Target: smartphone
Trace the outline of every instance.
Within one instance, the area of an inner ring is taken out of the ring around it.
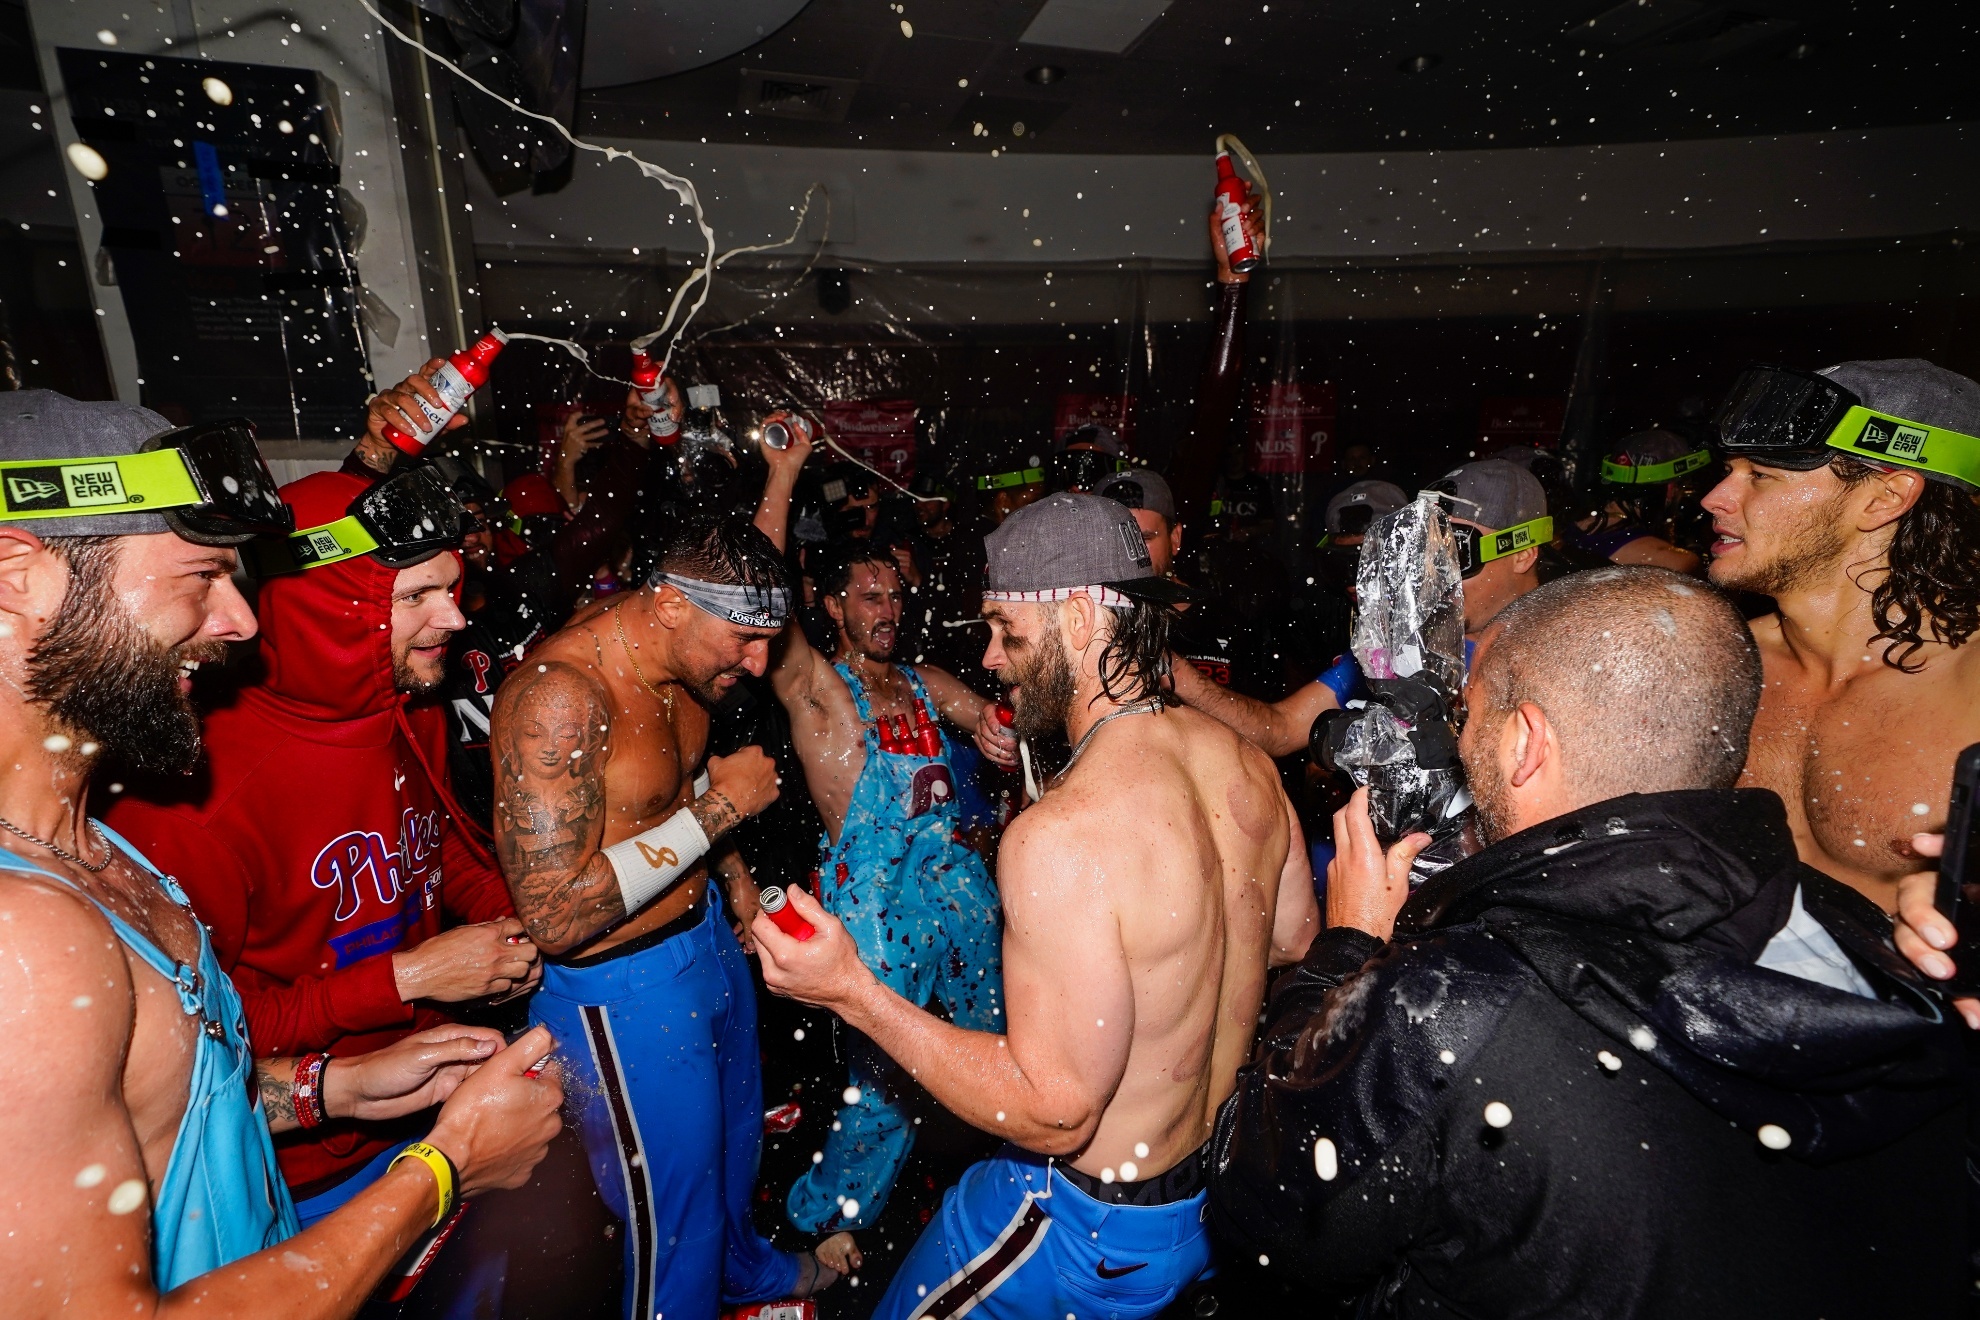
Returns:
[[[1935,898],[1937,909],[1956,926],[1960,939],[1951,952],[1957,972],[1947,987],[1956,993],[1972,993],[1980,989],[1980,904],[1980,841],[1975,838],[1976,827],[1980,827],[1980,811],[1976,811],[1976,797],[1980,797],[1980,742],[1964,749],[1956,760]]]

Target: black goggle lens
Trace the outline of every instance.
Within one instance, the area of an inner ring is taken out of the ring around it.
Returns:
[[[1742,373],[1714,419],[1722,447],[1729,452],[1815,452],[1821,450],[1845,412],[1858,401],[1850,391],[1820,375],[1769,367],[1754,367]]]
[[[369,489],[349,506],[348,513],[357,519],[378,544],[373,556],[388,567],[407,567],[444,550],[458,548],[468,514],[443,477],[431,467],[421,467],[395,476]]]

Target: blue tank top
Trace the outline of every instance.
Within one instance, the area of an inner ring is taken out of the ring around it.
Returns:
[[[154,1283],[161,1294],[189,1280],[289,1238],[299,1231],[291,1198],[280,1173],[270,1135],[259,1102],[243,1011],[237,992],[219,964],[204,926],[194,920],[200,942],[197,968],[176,962],[117,914],[91,898],[127,949],[176,987],[182,1011],[199,1019],[187,1104],[165,1173],[153,1195],[152,1242]],[[152,875],[169,899],[190,911],[190,903],[174,879],[163,875],[122,838],[103,826],[103,835]],[[90,898],[67,878],[34,865],[0,847],[0,869],[50,878]]]

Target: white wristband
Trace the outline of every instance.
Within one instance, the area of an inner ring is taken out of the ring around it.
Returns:
[[[618,879],[626,913],[634,913],[681,879],[708,850],[711,842],[689,808],[683,807],[658,826],[602,850]]]
[[[697,798],[707,793],[711,786],[711,778],[707,770],[703,768],[694,778],[691,785],[693,794]]]

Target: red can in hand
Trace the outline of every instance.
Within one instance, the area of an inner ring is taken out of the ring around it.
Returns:
[[[1008,703],[1000,701],[995,708],[995,716],[1000,725],[1007,728],[1012,726],[1014,722],[1014,710]]]
[[[809,940],[815,933],[815,929],[790,906],[788,898],[782,887],[769,885],[760,892],[760,908],[784,933],[800,941]]]

